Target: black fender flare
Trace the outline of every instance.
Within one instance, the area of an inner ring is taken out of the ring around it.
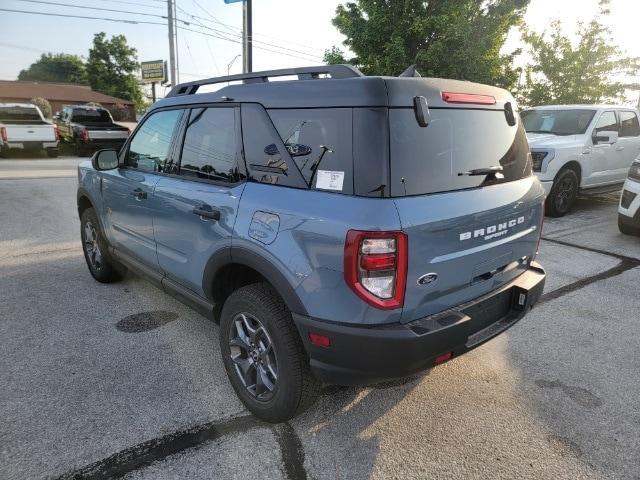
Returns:
[[[203,278],[203,289],[209,300],[214,301],[213,296],[213,287],[217,275],[221,269],[231,264],[243,265],[256,271],[266,279],[271,284],[281,297],[291,312],[303,315],[308,315],[307,310],[293,287],[282,272],[271,262],[259,254],[245,248],[239,247],[230,247],[232,248],[216,251],[209,259],[205,268]]]

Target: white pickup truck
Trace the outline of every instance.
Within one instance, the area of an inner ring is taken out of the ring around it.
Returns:
[[[533,167],[547,193],[546,212],[549,216],[562,216],[569,212],[578,194],[586,195],[617,191],[622,187],[631,164],[640,152],[640,124],[637,110],[631,107],[602,105],[556,105],[552,106],[540,106],[525,110],[521,114],[532,154]]]
[[[46,150],[49,157],[58,157],[59,136],[57,127],[51,123],[45,120],[39,108],[33,104],[19,103],[0,103],[0,155],[6,157],[11,149],[17,149],[35,151]]]

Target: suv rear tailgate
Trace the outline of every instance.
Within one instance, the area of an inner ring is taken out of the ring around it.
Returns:
[[[543,211],[544,191],[535,177],[528,177],[518,181],[451,193],[399,198],[395,200],[403,229],[408,235],[408,250],[409,264],[402,322],[409,322],[465,303],[498,288],[525,271],[535,256]]]

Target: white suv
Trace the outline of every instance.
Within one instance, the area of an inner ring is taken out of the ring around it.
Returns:
[[[629,170],[627,179],[624,185],[620,200],[618,212],[618,223],[620,231],[625,234],[634,235],[640,235],[640,156],[631,166]]]
[[[534,169],[547,192],[546,209],[547,215],[556,217],[565,215],[571,208],[578,194],[595,194],[620,190],[630,165],[640,152],[640,124],[637,110],[629,107],[600,105],[556,105],[552,106],[540,106],[525,110],[521,114],[531,149]]]

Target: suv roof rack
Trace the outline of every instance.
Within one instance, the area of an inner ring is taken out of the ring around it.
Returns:
[[[270,77],[290,76],[297,75],[298,80],[308,80],[320,78],[320,75],[329,75],[333,79],[341,79],[364,76],[360,71],[351,65],[338,64],[336,65],[329,65],[272,70],[232,75],[220,77],[214,77],[176,85],[169,93],[166,97],[170,97],[195,94],[201,86],[219,83],[242,80],[244,84],[253,83],[260,83],[269,82]]]

